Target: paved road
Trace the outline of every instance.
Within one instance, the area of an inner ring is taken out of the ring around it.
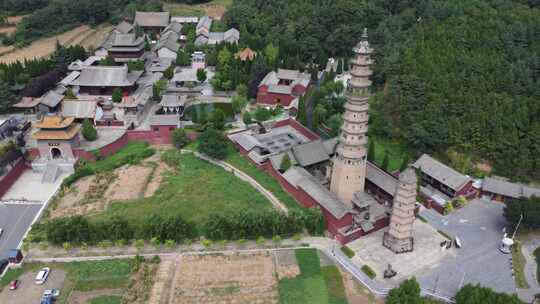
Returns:
[[[21,241],[28,228],[39,211],[42,205],[38,204],[19,205],[13,204],[0,204],[0,227],[4,230],[3,234],[0,238],[0,259],[6,258],[9,250],[16,248]]]
[[[469,283],[474,284],[478,283],[484,286],[492,288],[500,292],[516,293],[516,288],[511,269],[511,255],[502,254],[498,249],[503,235],[502,230],[506,223],[502,214],[503,204],[478,200],[474,200],[464,207],[449,215],[443,217],[432,210],[424,210],[420,214],[434,227],[445,232],[452,237],[459,236],[463,244],[463,248],[456,250],[456,255],[444,258],[430,273],[418,278],[422,286],[452,296],[462,285]]]

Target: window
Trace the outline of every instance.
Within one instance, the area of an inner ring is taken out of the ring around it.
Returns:
[[[153,129],[154,132],[159,132],[159,128],[156,127],[154,128]]]

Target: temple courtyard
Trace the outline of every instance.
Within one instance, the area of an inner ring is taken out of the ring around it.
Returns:
[[[352,259],[355,264],[360,267],[367,265],[375,271],[376,275],[376,280],[395,285],[404,279],[408,278],[424,271],[428,271],[434,265],[439,264],[442,259],[448,256],[455,256],[455,249],[441,249],[440,243],[447,239],[439,233],[430,225],[417,219],[414,224],[414,251],[397,255],[388,249],[382,246],[383,233],[385,229],[380,230],[352,242],[346,245],[356,253]],[[391,279],[384,279],[383,274],[390,263],[393,270],[397,271],[397,275]]]

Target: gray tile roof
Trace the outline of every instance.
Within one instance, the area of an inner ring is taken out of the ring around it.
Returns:
[[[244,149],[247,151],[251,151],[254,147],[264,147],[264,145],[255,138],[255,137],[245,133],[246,132],[240,132],[242,133],[238,133],[230,135],[229,134],[229,138],[238,144]]]
[[[196,70],[192,69],[183,69],[179,72],[175,73],[172,79],[173,82],[184,82],[188,81],[190,82],[194,82],[198,81],[196,73]]]
[[[291,86],[281,85],[275,85],[273,84],[268,86],[268,92],[280,94],[291,94],[292,92],[292,88]]]
[[[537,196],[540,197],[540,189],[531,187],[516,183],[513,183],[500,178],[487,177],[483,179],[482,190],[492,193],[502,195],[508,197],[515,198],[524,197],[529,198],[533,196]]]
[[[64,97],[64,95],[58,93],[52,90],[48,92],[43,96],[42,96],[39,103],[47,106],[51,108],[55,107],[61,102]]]
[[[130,33],[132,34],[116,34],[113,41],[112,47],[131,47],[138,46],[144,43],[144,37],[141,37],[143,36],[137,38],[134,33]]]
[[[403,182],[401,183],[412,184],[416,184],[417,182],[417,178],[415,170],[412,168],[408,168],[399,174],[399,181]]]
[[[135,15],[135,23],[142,27],[166,27],[169,23],[170,16],[169,12],[141,12],[137,11]]]
[[[95,101],[89,101],[69,100],[65,100],[62,104],[62,114],[64,117],[87,118],[94,118],[97,104]]]
[[[327,154],[330,155],[331,155],[335,154],[336,148],[338,144],[338,140],[337,137],[333,137],[335,138],[326,139],[328,140],[323,141],[323,144]]]
[[[78,71],[73,71],[65,77],[59,82],[61,85],[68,86],[76,79],[80,76],[80,72]]]
[[[224,36],[223,38],[225,42],[232,43],[236,43],[239,41],[240,37],[240,33],[237,29],[233,28],[232,28],[224,32]]]
[[[285,172],[283,176],[289,183],[297,188],[300,188],[316,201],[319,205],[333,215],[336,219],[340,219],[351,211],[347,206],[340,201],[336,195],[324,187],[319,181],[303,168],[294,166]]]
[[[122,66],[94,66],[82,68],[80,76],[76,80],[72,82],[72,85],[85,86],[114,87],[119,87],[132,86],[140,77],[143,71],[137,71],[129,73],[126,65]]]
[[[173,32],[179,35],[180,35],[182,28],[183,27],[181,23],[174,21],[172,21],[164,30],[163,32],[164,34],[168,32]]]
[[[201,30],[205,29],[205,30],[209,31],[211,27],[212,23],[212,19],[208,16],[204,16],[200,18],[198,23],[196,27],[196,35],[199,35]]]
[[[325,149],[322,141],[320,140],[310,142],[292,147],[292,153],[294,157],[302,167],[304,167],[319,163],[330,159],[328,154]]]
[[[413,165],[414,168],[421,168],[422,172],[426,174],[435,179],[441,183],[456,191],[460,190],[467,182],[471,181],[471,179],[464,175],[449,167],[428,155],[424,153]]]
[[[398,182],[396,178],[382,170],[375,165],[370,162],[367,162],[366,169],[366,179],[389,194],[393,196],[395,193],[397,188]]]
[[[302,73],[298,70],[278,69],[278,72],[273,71],[269,72],[263,79],[259,85],[259,87],[264,85],[268,86],[268,91],[270,92],[282,94],[291,94],[293,88],[297,85],[301,85],[305,87],[309,85],[311,78],[310,74],[306,73]],[[291,81],[290,85],[279,84],[280,80],[287,80]]]
[[[199,19],[198,17],[194,16],[173,16],[175,17],[171,17],[171,21],[177,22],[180,23],[198,23]]]
[[[159,50],[163,48],[169,49],[170,50],[176,53],[180,48],[181,47],[179,43],[178,44],[174,38],[174,35],[169,35],[170,38],[168,38],[158,41],[158,42],[155,47],[155,50]]]
[[[132,31],[134,27],[133,24],[131,24],[125,21],[121,21],[115,28],[115,30],[119,32],[119,33],[126,34]]]

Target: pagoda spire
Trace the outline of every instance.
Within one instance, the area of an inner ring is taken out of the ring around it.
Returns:
[[[368,140],[367,134],[369,117],[368,113],[371,82],[370,77],[373,74],[370,68],[372,61],[370,56],[373,51],[368,42],[367,29],[365,29],[360,41],[353,49],[356,57],[352,63],[351,78],[347,85],[347,101],[345,105],[345,111],[343,115],[343,124],[340,131],[339,142],[333,162],[332,176],[330,188],[338,197],[342,202],[352,207],[352,200],[354,193],[364,190],[366,171],[366,159],[367,151],[366,147]]]

